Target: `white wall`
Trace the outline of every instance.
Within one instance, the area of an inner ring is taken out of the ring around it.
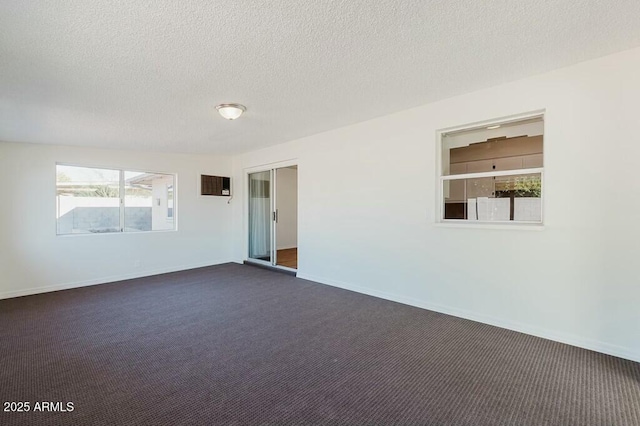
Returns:
[[[0,143],[0,179],[4,200],[9,200],[0,211],[0,223],[4,224],[0,237],[0,298],[110,281],[226,262],[232,259],[231,205],[227,204],[228,197],[200,197],[196,189],[200,173],[229,176],[231,172],[231,159],[224,157],[203,156],[91,149],[64,146]],[[56,162],[83,165],[177,173],[177,209],[178,231],[173,231],[56,236],[55,195]]]
[[[640,162],[640,141],[638,137],[638,100],[640,96],[640,48],[519,81],[464,95],[247,154],[234,158],[235,180],[241,182],[245,168],[297,158],[299,185],[299,276],[313,280],[534,334],[640,361],[640,281],[636,259],[640,250],[640,180],[637,175]],[[545,109],[545,226],[542,231],[449,227],[436,224],[435,130]],[[235,260],[246,258],[246,226],[242,203],[234,203]],[[243,187],[236,187],[236,198],[244,198]]]
[[[277,249],[285,249],[297,247],[297,229],[298,225],[297,214],[298,193],[297,176],[297,170],[293,168],[281,168],[276,170],[276,189],[276,204],[278,211],[278,221],[276,229],[276,238]]]

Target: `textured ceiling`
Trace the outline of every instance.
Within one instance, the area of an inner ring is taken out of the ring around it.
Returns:
[[[516,1],[440,0],[340,0],[166,1],[140,0],[16,1],[0,1],[0,140],[184,152],[231,154],[264,147],[470,91],[516,79],[640,45],[640,0],[560,0]],[[249,109],[241,119],[231,122],[218,116],[213,106],[223,102],[241,102]]]

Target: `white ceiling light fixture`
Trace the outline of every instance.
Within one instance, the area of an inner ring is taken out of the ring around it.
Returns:
[[[489,126],[485,129],[491,130],[496,129],[501,127],[501,125],[491,125],[493,126]]]
[[[240,117],[242,113],[246,111],[246,107],[244,105],[232,103],[222,104],[216,106],[216,108],[222,117],[228,120],[234,120]]]

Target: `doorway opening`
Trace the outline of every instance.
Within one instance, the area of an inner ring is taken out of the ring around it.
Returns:
[[[248,259],[257,262],[285,269],[297,270],[298,264],[297,223],[297,196],[298,190],[297,165],[293,165],[248,174],[248,214]]]

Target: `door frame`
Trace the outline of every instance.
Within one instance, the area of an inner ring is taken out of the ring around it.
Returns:
[[[297,273],[298,270],[282,266],[277,264],[277,246],[276,225],[274,225],[273,215],[277,208],[276,203],[277,184],[276,183],[276,170],[282,168],[293,166],[298,166],[298,174],[299,172],[299,163],[297,159],[286,160],[249,167],[243,169],[243,187],[246,194],[243,198],[243,250],[245,261]],[[271,225],[270,229],[271,235],[271,251],[272,253],[270,261],[265,261],[258,259],[249,258],[249,199],[250,195],[249,190],[249,174],[270,171],[270,193]]]

